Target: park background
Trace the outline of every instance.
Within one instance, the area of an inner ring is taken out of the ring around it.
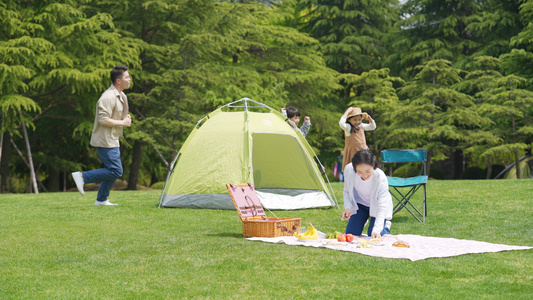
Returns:
[[[428,150],[428,173],[433,179],[491,179],[505,167],[531,152],[533,135],[533,1],[392,0],[344,1],[319,0],[257,1],[171,0],[141,1],[68,1],[6,1],[0,2],[0,82],[1,136],[0,192],[65,191],[74,187],[69,172],[101,167],[98,155],[89,144],[97,99],[110,84],[109,72],[115,64],[129,65],[133,84],[127,93],[134,122],[122,141],[125,189],[161,185],[167,173],[168,166],[199,119],[223,104],[247,97],[277,109],[291,105],[312,118],[312,127],[307,139],[330,173],[345,142],[337,121],[348,106],[359,106],[376,120],[377,129],[366,134],[370,150],[423,148]]]

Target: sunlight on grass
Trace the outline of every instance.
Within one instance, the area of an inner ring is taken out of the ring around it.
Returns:
[[[237,212],[230,210],[156,209],[160,191],[114,191],[111,196],[118,207],[93,207],[96,192],[89,192],[83,197],[76,193],[57,193],[0,195],[0,269],[1,298],[161,298],[244,299],[261,297],[276,298],[372,298],[527,298],[533,293],[532,250],[478,254],[413,262],[372,257],[346,252],[248,241],[242,238],[242,228]],[[419,223],[404,209],[393,217],[392,233],[461,238],[506,244],[533,246],[533,209],[532,205],[533,184],[531,180],[466,181],[428,181],[428,216],[425,223]],[[280,217],[301,217],[304,224],[313,223],[321,232],[344,231],[347,222],[340,219],[342,209],[342,183],[333,183],[341,209],[316,209],[274,212]],[[414,202],[419,203],[422,199],[416,194]]]

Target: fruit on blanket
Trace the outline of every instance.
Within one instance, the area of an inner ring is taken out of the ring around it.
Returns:
[[[296,232],[295,231],[294,236],[301,240],[314,240],[318,239],[318,232],[310,222],[308,229],[304,234],[301,234]]]
[[[362,244],[358,244],[357,247],[358,248],[373,248],[373,245],[366,243],[360,243]]]
[[[345,234],[341,234],[337,236],[337,240],[340,242],[346,242],[346,236]]]
[[[355,237],[351,234],[346,234],[345,236],[346,242],[353,242],[354,238]]]
[[[338,235],[342,234],[341,232],[337,231],[333,232],[335,233],[330,233],[326,234],[325,238],[328,239],[337,239]]]

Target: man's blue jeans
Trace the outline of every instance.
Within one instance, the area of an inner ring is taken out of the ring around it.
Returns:
[[[120,151],[119,147],[111,148],[96,147],[99,156],[104,165],[104,168],[82,172],[84,183],[90,183],[101,182],[96,200],[102,202],[107,200],[111,190],[117,178],[122,177],[123,169],[120,156]]]
[[[369,207],[357,203],[358,207],[357,213],[351,216],[348,222],[346,229],[346,234],[350,233],[356,236],[361,236],[365,224],[369,217]],[[368,236],[371,236],[374,225],[375,219],[374,217],[370,217],[370,220],[367,233]],[[390,234],[390,229],[385,227],[386,223],[386,220],[384,220],[383,231],[382,229],[381,235]]]

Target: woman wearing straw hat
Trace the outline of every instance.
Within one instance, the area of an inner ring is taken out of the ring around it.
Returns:
[[[360,150],[364,150],[369,149],[366,143],[365,131],[371,131],[376,129],[376,123],[366,112],[362,112],[360,108],[356,107],[349,107],[340,119],[339,124],[344,131],[345,137],[345,144],[342,171],[343,172],[346,165],[351,163],[352,157]],[[370,123],[362,123],[362,120],[366,120]]]

